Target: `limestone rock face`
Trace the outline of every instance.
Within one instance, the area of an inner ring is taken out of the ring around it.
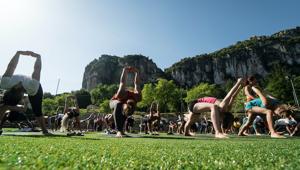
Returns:
[[[144,56],[140,55],[129,55],[122,57],[106,55],[103,55],[97,59],[93,60],[90,64],[86,66],[82,83],[82,87],[89,90],[95,87],[99,84],[118,84],[120,81],[120,77],[122,70],[124,66],[133,66],[139,69],[140,73],[141,81],[142,84],[150,82],[155,82],[157,78],[161,77],[164,78],[165,76],[164,72],[156,66],[156,64],[150,59]],[[132,83],[133,75],[129,75],[129,82],[127,83]]]
[[[257,77],[258,79],[263,78],[269,74],[274,65],[278,64],[282,65],[291,70],[292,73],[299,75],[300,71],[300,27],[288,30],[281,31],[270,36],[256,36],[252,37],[248,40],[236,43],[236,44],[209,54],[205,54],[183,59],[177,63],[173,64],[170,68],[165,69],[164,73],[152,60],[142,55],[129,55],[122,57],[106,55],[103,55],[86,66],[82,84],[82,87],[89,90],[100,84],[119,84],[121,72],[124,66],[128,65],[136,67],[140,70],[142,84],[151,82],[155,82],[159,78],[173,79],[176,83],[182,87],[192,87],[202,82],[205,82],[219,84],[224,84],[229,79],[233,80],[239,77],[243,77],[253,75]]]
[[[271,36],[252,37],[248,40],[238,43],[227,48],[222,49],[213,53],[201,55],[190,58],[186,58],[166,69],[165,72],[180,85],[184,87],[191,87],[202,82],[206,82],[218,84],[224,84],[229,79],[234,79],[241,77],[252,75],[262,78],[269,74],[272,68],[275,64],[284,65],[295,74],[300,74],[300,26],[294,29],[282,31]]]

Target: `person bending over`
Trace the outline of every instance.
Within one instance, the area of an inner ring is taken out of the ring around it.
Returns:
[[[190,103],[188,108],[189,114],[189,118],[185,125],[185,127],[184,132],[185,136],[192,136],[192,134],[190,134],[190,128],[193,123],[195,120],[195,118],[193,118],[203,112],[208,112],[209,110],[211,114],[211,118],[215,132],[215,137],[218,138],[228,138],[226,134],[222,133],[221,124],[221,114],[225,114],[230,111],[231,108],[234,100],[239,91],[242,87],[243,79],[239,78],[233,87],[228,93],[222,101],[218,100],[217,98],[211,97],[206,97],[200,98]]]
[[[157,134],[158,136],[158,132],[153,130],[158,128],[157,127],[159,128],[159,125],[161,117],[160,115],[159,108],[159,104],[155,102],[152,102],[151,106],[150,107],[150,111],[148,115],[146,115],[147,119],[145,120],[147,120],[146,124],[148,131],[149,129],[150,134],[155,135]],[[156,128],[154,127],[155,125],[156,127]]]
[[[119,88],[117,92],[112,98],[110,101],[110,108],[113,109],[113,114],[115,123],[117,130],[116,138],[117,137],[122,137],[126,136],[124,132],[124,124],[126,120],[126,118],[134,113],[137,102],[141,101],[142,97],[141,95],[141,91],[139,85],[139,74],[137,69],[132,67],[125,67],[122,72],[120,80]],[[135,74],[134,83],[134,89],[133,91],[126,89],[126,82],[128,74],[129,73],[133,73]]]
[[[44,117],[43,119],[42,107],[43,91],[42,87],[40,83],[41,70],[42,66],[41,56],[39,54],[29,51],[18,51],[9,63],[5,72],[1,80],[0,87],[6,91],[0,104],[0,119],[1,121],[6,111],[12,111],[21,112],[25,109],[16,105],[23,99],[24,93],[27,93],[29,98],[30,103],[32,107],[32,110],[35,115],[36,119],[40,126],[44,135],[52,135],[48,131],[46,127]],[[14,75],[14,73],[19,61],[20,55],[32,57],[36,59],[34,66],[34,70],[30,78],[24,75]]]
[[[71,95],[67,97],[66,96],[64,111],[64,115],[61,122],[61,132],[68,132],[67,135],[76,135],[81,136],[83,135],[82,132],[80,124],[80,120],[79,115],[80,115],[80,111],[76,97],[72,95]],[[69,120],[73,119],[74,118],[75,120],[75,128],[76,126],[79,131],[80,132],[71,132],[71,128],[69,126]],[[73,106],[70,105],[72,104]]]
[[[273,125],[273,123],[272,116],[276,114],[277,115],[281,115],[287,111],[290,110],[288,106],[289,105],[278,103],[280,102],[271,96],[268,96],[261,91],[258,87],[252,86],[251,88],[259,98],[256,98],[246,103],[245,108],[248,118],[247,122],[241,127],[238,135],[241,136],[245,136],[244,131],[250,126],[254,119],[257,114],[261,114],[266,115],[267,122],[268,128],[270,132],[272,138],[284,138],[286,137],[282,136],[275,132]]]

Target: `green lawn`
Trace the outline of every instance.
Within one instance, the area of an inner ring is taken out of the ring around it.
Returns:
[[[295,137],[286,139],[272,139],[267,136],[255,137],[245,137],[239,138],[235,136],[231,136],[232,138],[223,140],[215,139],[209,135],[200,135],[190,138],[175,135],[171,136],[166,135],[154,136],[141,136],[137,135],[131,138],[118,139],[111,136],[107,136],[103,134],[95,133],[88,134],[83,137],[67,137],[63,135],[52,137],[46,137],[34,133],[15,133],[6,131],[4,135],[0,136],[0,169],[134,169],[237,169],[300,169],[300,138]]]

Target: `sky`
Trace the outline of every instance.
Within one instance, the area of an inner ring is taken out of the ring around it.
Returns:
[[[279,31],[300,26],[300,1],[296,0],[225,0],[124,0],[0,0],[0,76],[4,73],[9,61],[18,50],[30,50],[41,54],[43,64],[41,82],[45,92],[55,94],[58,79],[60,79],[59,93],[77,90],[81,88],[85,66],[103,54],[122,56],[132,54],[142,54],[152,59],[160,69],[164,69],[186,57],[192,57],[200,54],[212,52],[250,38],[255,35],[270,35]],[[27,56],[21,56],[16,74],[24,74],[30,76],[33,70],[34,59]]]

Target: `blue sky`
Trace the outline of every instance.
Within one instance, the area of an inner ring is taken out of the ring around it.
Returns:
[[[200,54],[212,52],[249,38],[254,35],[270,35],[281,30],[300,26],[300,1],[294,0],[251,0],[246,1],[236,0],[151,0],[41,0],[0,0],[0,54],[1,58],[0,65],[0,75],[4,73],[7,64],[17,50],[31,50],[41,54],[43,58],[43,66],[41,82],[45,91],[55,93],[56,86],[58,78],[62,79],[58,93],[81,89],[84,68],[89,62],[103,54],[108,54],[122,56],[130,54],[142,54],[151,58],[162,69],[169,67],[176,62],[185,57],[190,57]],[[16,73],[30,75],[33,69],[33,59],[26,57],[22,57]]]

